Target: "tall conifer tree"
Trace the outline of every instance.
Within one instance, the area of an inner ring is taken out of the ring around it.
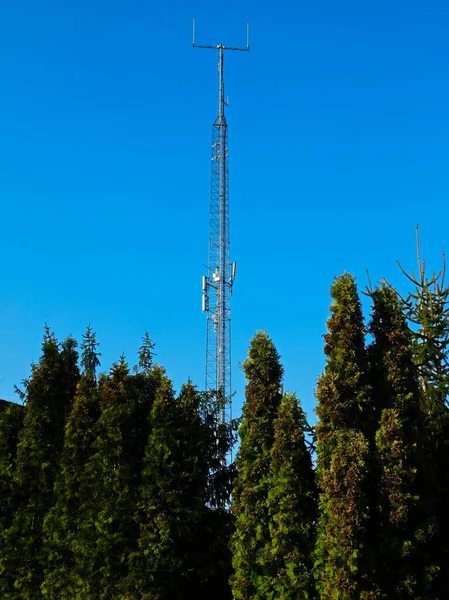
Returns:
[[[97,349],[99,344],[96,340],[96,335],[89,324],[87,327],[86,332],[83,336],[83,341],[81,345],[81,365],[83,368],[84,374],[89,374],[95,378],[96,374],[96,370],[101,364],[100,359],[101,353]]]
[[[150,338],[149,333],[145,331],[138,354],[138,363],[134,368],[134,376],[129,379],[129,384],[132,401],[132,410],[127,435],[130,447],[133,448],[131,469],[133,476],[133,490],[137,495],[141,483],[144,457],[150,429],[150,415],[157,391],[166,376],[165,371],[161,365],[153,363],[155,345]],[[136,530],[135,535],[135,541],[137,541],[138,533]]]
[[[317,513],[317,496],[311,457],[306,445],[304,432],[306,425],[305,415],[295,395],[284,394],[275,423],[274,443],[271,450],[271,484],[268,495],[268,510],[270,537],[266,550],[264,587],[265,599],[270,600],[295,600],[299,598],[307,600],[315,597],[312,573],[313,561],[312,557],[315,539],[315,528]]]
[[[140,486],[145,445],[149,430],[149,415],[157,389],[165,376],[162,368],[152,363],[154,345],[146,333],[139,355],[139,363],[132,377],[123,356],[112,368],[110,375],[101,375],[98,385],[98,394],[101,412],[95,428],[95,438],[91,445],[91,455],[81,476],[80,488],[84,497],[81,505],[74,565],[77,580],[75,597],[91,597],[100,600],[122,599],[128,575],[128,558],[135,550],[139,533],[134,517]]]
[[[81,504],[76,550],[74,558],[74,568],[77,578],[76,587],[73,591],[73,598],[94,598],[98,600],[109,600],[120,597],[119,588],[127,572],[127,557],[132,541],[133,486],[132,455],[133,450],[127,437],[132,419],[132,395],[130,391],[130,379],[128,367],[123,357],[112,367],[110,375],[102,375],[99,380],[98,391],[101,413],[96,425],[95,438],[92,444],[92,453],[85,467],[80,483],[80,488],[83,492],[83,500]]]
[[[447,281],[446,260],[443,252],[443,266],[440,271],[427,275],[425,262],[421,256],[419,233],[417,226],[417,249],[418,271],[409,273],[400,265],[402,271],[413,288],[405,298],[401,298],[402,305],[411,327],[413,356],[418,373],[421,400],[427,428],[427,439],[425,445],[428,462],[433,465],[434,480],[430,486],[435,499],[436,532],[433,538],[432,561],[439,571],[433,583],[433,597],[442,598],[449,595],[449,513],[447,509],[449,502],[449,410],[448,406],[449,388],[449,285]]]
[[[175,600],[201,597],[201,575],[207,550],[201,526],[204,522],[205,504],[207,497],[207,464],[205,459],[207,438],[199,414],[199,396],[192,384],[188,383],[183,387],[179,399],[175,399],[170,381],[166,378],[161,382],[152,411],[150,420],[151,430],[146,451],[138,515],[140,526],[140,535],[137,551],[131,556],[129,577],[127,583],[127,598],[139,598],[143,600]]]
[[[233,564],[232,591],[235,599],[265,600],[264,591],[266,548],[270,541],[269,520],[267,504],[271,481],[270,465],[272,448],[274,440],[274,425],[281,399],[281,385],[283,372],[278,353],[272,341],[266,332],[259,331],[251,342],[248,356],[243,365],[247,381],[240,434],[241,442],[237,458],[237,466],[238,472],[234,489],[233,510],[235,518],[235,532],[232,539]]]
[[[369,598],[368,592],[365,531],[368,523],[370,472],[370,437],[373,427],[373,417],[368,378],[368,366],[365,345],[363,315],[354,277],[348,274],[336,278],[331,288],[332,304],[324,350],[327,359],[324,372],[318,382],[316,395],[318,400],[317,413],[319,421],[316,427],[317,449],[317,480],[320,492],[317,540],[315,555],[315,570],[318,594],[321,599],[350,600],[357,598]]]
[[[37,365],[33,365],[30,379],[25,383],[26,407],[23,427],[20,433],[17,454],[15,481],[17,492],[17,505],[11,527],[5,532],[3,554],[1,562],[2,574],[0,581],[3,599],[31,600],[40,597],[40,590],[46,558],[42,542],[42,530],[44,518],[53,503],[53,488],[63,442],[65,423],[70,410],[79,376],[77,361],[76,342],[70,337],[59,346],[53,334],[46,328],[41,359]]]
[[[369,330],[374,339],[369,349],[371,363],[373,392],[376,408],[380,411],[378,428],[375,437],[380,481],[378,503],[380,514],[374,521],[378,534],[375,557],[378,567],[373,569],[384,598],[430,598],[431,583],[436,571],[430,560],[429,543],[433,527],[433,507],[430,486],[432,479],[432,465],[426,461],[426,430],[424,414],[421,409],[416,366],[413,361],[411,332],[407,325],[396,294],[390,287],[385,285],[371,293],[373,309]]]
[[[82,377],[78,385],[71,414],[67,422],[60,470],[56,478],[54,505],[46,517],[44,523],[44,538],[47,549],[48,560],[42,587],[43,596],[52,600],[63,600],[75,597],[74,592],[78,584],[78,576],[75,566],[75,557],[79,548],[79,527],[83,517],[81,509],[85,496],[91,491],[83,485],[86,465],[92,453],[92,444],[95,438],[96,424],[101,413],[95,376],[96,369],[100,364],[95,335],[89,325],[81,346],[81,363],[84,369]]]

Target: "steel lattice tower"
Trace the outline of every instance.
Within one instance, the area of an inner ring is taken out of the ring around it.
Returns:
[[[219,75],[218,96],[218,115],[213,125],[210,206],[210,227],[207,275],[203,277],[202,292],[203,290],[202,307],[207,316],[206,353],[206,390],[215,393],[222,404],[220,420],[228,423],[232,418],[231,353],[231,319],[230,300],[236,272],[236,263],[230,260],[229,194],[228,171],[228,127],[225,114],[224,77],[224,51],[249,51],[249,29],[247,25],[247,44],[245,48],[227,47],[222,44],[216,45],[196,45],[195,40],[195,22],[193,22],[193,47],[218,50],[218,71]]]

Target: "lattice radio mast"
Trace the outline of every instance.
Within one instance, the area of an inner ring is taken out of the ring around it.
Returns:
[[[218,50],[218,71],[219,75],[218,96],[218,115],[213,125],[210,206],[210,228],[207,272],[202,281],[202,309],[207,315],[206,354],[206,390],[216,393],[222,404],[220,422],[229,422],[232,418],[231,355],[231,319],[230,302],[236,271],[236,263],[230,261],[229,204],[228,165],[228,127],[225,115],[224,76],[224,51],[249,51],[249,28],[247,24],[247,39],[245,48],[227,47],[221,43],[217,45],[199,45],[195,43],[195,21],[193,21],[193,47]]]

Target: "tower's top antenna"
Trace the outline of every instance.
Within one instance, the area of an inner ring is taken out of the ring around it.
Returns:
[[[193,19],[192,28],[192,46],[197,48],[216,49],[221,50],[244,51],[250,51],[250,40],[249,33],[250,35],[249,23],[246,24],[246,47],[227,47],[221,43],[217,45],[200,45],[196,44],[195,39],[195,19]]]
[[[192,46],[195,48],[211,49],[218,50],[219,54],[219,86],[218,109],[218,115],[217,122],[225,122],[224,108],[226,104],[224,98],[224,56],[223,52],[226,50],[237,51],[250,51],[249,30],[249,22],[246,26],[246,47],[228,47],[221,43],[217,45],[198,45],[195,41],[195,19],[193,19],[192,32]]]

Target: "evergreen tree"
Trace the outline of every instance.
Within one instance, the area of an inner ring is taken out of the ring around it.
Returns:
[[[371,364],[374,401],[381,416],[375,438],[380,479],[378,502],[380,513],[374,522],[378,535],[375,558],[378,567],[373,569],[384,598],[431,598],[430,584],[436,572],[429,559],[429,540],[432,532],[433,510],[430,488],[432,464],[426,464],[425,448],[426,434],[424,414],[421,409],[416,366],[413,362],[411,335],[396,294],[390,287],[385,285],[370,294],[373,302],[372,317],[369,330],[374,339],[369,349]]]
[[[135,366],[134,369],[136,373],[141,372],[146,373],[150,373],[153,367],[153,358],[156,354],[153,352],[155,345],[152,341],[148,332],[146,330],[142,339],[142,344],[139,349],[138,356],[138,365]]]
[[[74,553],[74,570],[77,579],[72,592],[72,598],[91,598],[97,600],[112,600],[120,597],[120,585],[127,573],[127,555],[133,542],[132,537],[134,532],[132,518],[134,501],[133,486],[133,449],[127,435],[130,430],[133,413],[133,401],[128,367],[123,357],[112,367],[110,375],[102,375],[99,380],[98,391],[101,413],[95,428],[95,438],[91,445],[92,452],[80,478],[80,488],[82,496],[79,512],[78,533],[73,547]]]
[[[324,373],[319,379],[316,394],[318,401],[316,412],[320,420],[316,427],[317,449],[317,480],[320,492],[317,540],[315,555],[315,570],[317,590],[321,599],[349,600],[372,597],[367,579],[367,565],[365,531],[369,520],[370,454],[371,450],[369,441],[373,427],[372,405],[368,380],[368,368],[364,337],[364,327],[361,305],[354,278],[349,274],[336,278],[331,288],[331,295],[333,299],[324,348],[326,363]]]
[[[30,379],[25,383],[26,407],[23,427],[20,431],[15,474],[16,505],[11,526],[5,533],[1,564],[2,575],[0,579],[1,597],[10,600],[29,600],[39,598],[45,560],[45,554],[42,542],[42,531],[43,521],[53,502],[53,488],[63,442],[65,422],[69,412],[79,377],[77,362],[76,342],[71,338],[66,339],[60,348],[53,334],[46,328],[41,359],[37,365],[33,365]]]
[[[304,432],[306,425],[305,415],[294,394],[285,394],[282,399],[275,425],[274,443],[271,450],[271,484],[268,495],[268,512],[270,536],[266,549],[264,588],[264,597],[268,600],[295,600],[299,598],[306,600],[314,597],[314,588],[312,574],[312,556],[315,539],[315,526],[317,514],[317,497],[311,458],[306,446]]]
[[[60,600],[75,598],[74,592],[79,584],[79,575],[76,569],[76,556],[80,546],[79,529],[83,519],[82,506],[91,490],[83,484],[86,465],[92,454],[92,444],[95,439],[96,424],[100,414],[100,408],[97,387],[92,370],[86,370],[78,385],[73,407],[66,428],[60,471],[57,476],[55,486],[55,502],[44,522],[44,539],[47,547],[48,561],[42,591],[44,597],[53,600]]]
[[[96,350],[99,345],[96,339],[96,335],[93,331],[90,325],[88,325],[85,334],[83,334],[83,341],[81,345],[81,365],[83,368],[85,374],[90,373],[94,378],[95,376],[97,367],[101,365],[99,357],[102,355]]]
[[[137,494],[142,480],[143,462],[150,429],[150,415],[157,391],[162,382],[166,377],[165,370],[159,365],[153,363],[155,345],[146,331],[138,352],[138,364],[134,368],[134,376],[129,379],[130,392],[132,400],[132,412],[128,430],[126,434],[133,450],[132,454],[133,460],[132,468],[133,478],[133,488]],[[135,541],[137,542],[138,533],[136,530]]]
[[[13,476],[15,468],[18,440],[20,432],[23,426],[24,414],[24,409],[22,405],[11,403],[0,413],[0,550],[3,545],[2,538],[3,534],[10,526],[16,503],[14,480]]]
[[[240,430],[240,446],[237,458],[237,476],[234,489],[233,510],[235,518],[235,532],[232,538],[233,565],[234,571],[231,583],[234,598],[239,599],[265,600],[264,591],[266,548],[270,541],[269,522],[267,503],[271,482],[270,464],[272,447],[274,442],[274,425],[281,399],[281,384],[283,372],[278,353],[272,341],[266,332],[261,331],[256,333],[251,343],[248,356],[243,365],[247,381],[245,392],[246,398]]]
[[[204,571],[202,593],[205,600],[213,597],[219,600],[231,600],[232,594],[229,582],[232,572],[232,558],[230,546],[230,539],[234,529],[234,520],[230,508],[232,490],[236,472],[235,464],[232,460],[232,450],[235,443],[239,420],[235,418],[229,422],[223,422],[221,418],[222,412],[222,400],[218,398],[216,393],[204,392],[201,396],[200,411],[207,438],[207,445],[206,456],[208,467],[207,502],[204,529],[208,536],[207,546],[208,552],[204,562]]]
[[[208,505],[216,509],[225,509],[229,508],[236,471],[235,462],[229,460],[234,446],[237,440],[237,433],[240,419],[233,419],[229,422],[224,422],[222,418],[224,400],[215,392],[205,392],[201,393],[200,412],[208,437],[207,454],[207,461],[209,466],[208,489]]]
[[[140,487],[145,446],[149,431],[149,416],[156,392],[165,375],[162,368],[152,364],[146,351],[149,346],[145,343],[139,354],[140,367],[136,369],[135,375],[131,376],[124,357],[112,367],[110,375],[101,375],[98,385],[98,398],[100,406],[100,416],[90,436],[90,455],[84,468],[79,473],[80,504],[76,538],[72,544],[74,562],[72,572],[76,579],[70,598],[91,598],[96,600],[122,598],[128,571],[128,557],[135,550],[139,533],[134,514]],[[145,340],[154,347],[147,335]]]
[[[199,396],[193,385],[189,383],[184,386],[177,401],[169,381],[166,377],[161,383],[151,414],[151,430],[146,451],[138,517],[140,524],[140,535],[137,551],[131,556],[127,598],[170,600],[196,598],[201,597],[201,575],[207,550],[201,525],[204,521],[207,484],[207,464],[205,460],[206,437],[199,413]]]
[[[449,596],[449,513],[447,509],[449,502],[449,410],[448,406],[449,388],[449,285],[446,278],[446,259],[443,252],[443,266],[441,270],[430,275],[426,273],[425,261],[421,257],[419,233],[417,227],[417,248],[418,270],[417,274],[412,270],[410,274],[400,265],[401,270],[413,287],[412,291],[404,298],[400,299],[411,329],[413,356],[418,372],[420,394],[427,432],[426,444],[427,463],[433,465],[434,480],[430,485],[435,501],[434,513],[436,518],[436,530],[433,539],[432,562],[438,569],[438,574],[433,583],[433,597],[442,598]]]

